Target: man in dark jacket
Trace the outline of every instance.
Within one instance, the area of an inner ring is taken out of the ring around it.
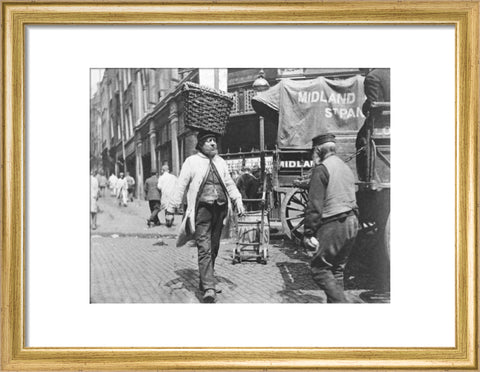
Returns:
[[[357,152],[367,144],[367,131],[371,129],[372,117],[374,114],[372,107],[372,102],[390,102],[390,69],[386,68],[379,68],[377,69],[360,69],[368,71],[364,81],[364,91],[366,96],[366,100],[362,107],[362,111],[366,118],[365,123],[359,131],[357,136],[356,145]],[[356,159],[358,176],[361,181],[366,181],[367,175],[367,166],[368,168],[366,151],[363,151],[358,154]]]
[[[237,179],[236,183],[237,187],[240,192],[242,196],[242,200],[247,199],[256,199],[259,197],[258,194],[259,183],[257,178],[251,173],[250,168],[244,168],[241,176]],[[258,203],[254,202],[246,202],[246,210],[250,211],[258,209]]]
[[[390,102],[390,69],[386,68],[378,68],[376,69],[371,69],[366,76],[364,82],[364,91],[367,99],[363,105],[362,110],[364,115],[368,116],[370,112],[372,102]]]
[[[304,243],[307,248],[315,251],[311,263],[313,278],[319,287],[324,290],[327,297],[327,302],[348,302],[344,294],[343,273],[352,247],[353,247],[358,230],[357,207],[355,195],[355,182],[353,173],[347,165],[336,155],[335,138],[334,134],[324,134],[313,138],[313,161],[315,165],[313,169],[309,189],[309,199],[305,212],[305,222]]]
[[[160,222],[158,218],[158,214],[160,210],[161,206],[160,199],[161,201],[161,196],[160,192],[157,187],[158,182],[158,178],[156,170],[152,170],[151,175],[145,182],[145,196],[147,201],[148,199],[151,213],[150,217],[147,220],[147,224],[149,228],[156,225],[160,225]]]

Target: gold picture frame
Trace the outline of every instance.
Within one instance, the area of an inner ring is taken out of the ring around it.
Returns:
[[[37,2],[2,2],[3,79],[2,174],[2,267],[1,370],[91,370],[240,369],[397,369],[478,369],[477,281],[478,143],[478,123],[479,5],[477,1],[453,2],[287,2],[207,2],[129,3],[76,3],[35,1]],[[456,210],[455,222],[456,260],[456,347],[404,348],[184,348],[25,348],[25,142],[25,26],[30,25],[55,25],[78,24],[86,25],[189,24],[305,24],[334,25],[409,25],[454,25],[456,32],[456,126],[455,190]]]

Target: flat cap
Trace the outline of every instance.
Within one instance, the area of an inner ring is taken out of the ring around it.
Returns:
[[[335,137],[336,136],[331,133],[327,133],[316,136],[312,140],[312,145],[313,147],[321,145],[328,142],[336,142]]]
[[[217,139],[218,136],[220,136],[216,133],[208,131],[202,130],[200,131],[199,131],[197,135],[197,139],[198,143],[199,143],[205,140],[210,137],[213,137]]]

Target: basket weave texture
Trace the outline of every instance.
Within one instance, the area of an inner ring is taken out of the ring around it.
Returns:
[[[232,95],[190,82],[184,84],[182,92],[185,102],[185,125],[193,129],[210,131],[220,135],[224,134],[233,103]]]

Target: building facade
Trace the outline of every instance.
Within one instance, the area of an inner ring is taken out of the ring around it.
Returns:
[[[185,126],[183,109],[184,105],[181,92],[184,82],[190,81],[227,91],[234,96],[234,103],[225,135],[219,143],[219,150],[229,158],[234,158],[236,153],[241,157],[248,153],[257,154],[260,146],[259,116],[252,110],[251,99],[255,94],[252,84],[259,75],[260,68],[216,69],[169,69],[131,68],[117,69],[109,68],[104,70],[103,78],[97,85],[97,90],[91,99],[90,122],[90,164],[92,170],[103,170],[107,176],[113,173],[128,172],[136,179],[136,196],[142,198],[144,181],[152,171],[159,171],[164,163],[168,164],[173,174],[178,175],[183,161],[195,151],[196,140],[194,132]],[[352,76],[359,73],[359,69],[271,69],[263,69],[265,78],[272,87],[282,78],[307,79],[323,76],[338,78]],[[277,124],[274,120],[266,119],[264,125],[264,148],[268,151],[274,151],[277,133]]]
[[[193,152],[195,146],[194,133],[183,125],[183,104],[181,89],[185,81],[198,82],[198,69],[105,69],[102,80],[98,83],[97,90],[91,99],[90,135],[90,165],[92,170],[103,170],[107,176],[113,173],[128,172],[136,179],[136,197],[143,197],[143,188],[144,180],[149,177],[152,171],[158,171],[164,163],[168,164],[173,174],[178,175],[183,160]]]

